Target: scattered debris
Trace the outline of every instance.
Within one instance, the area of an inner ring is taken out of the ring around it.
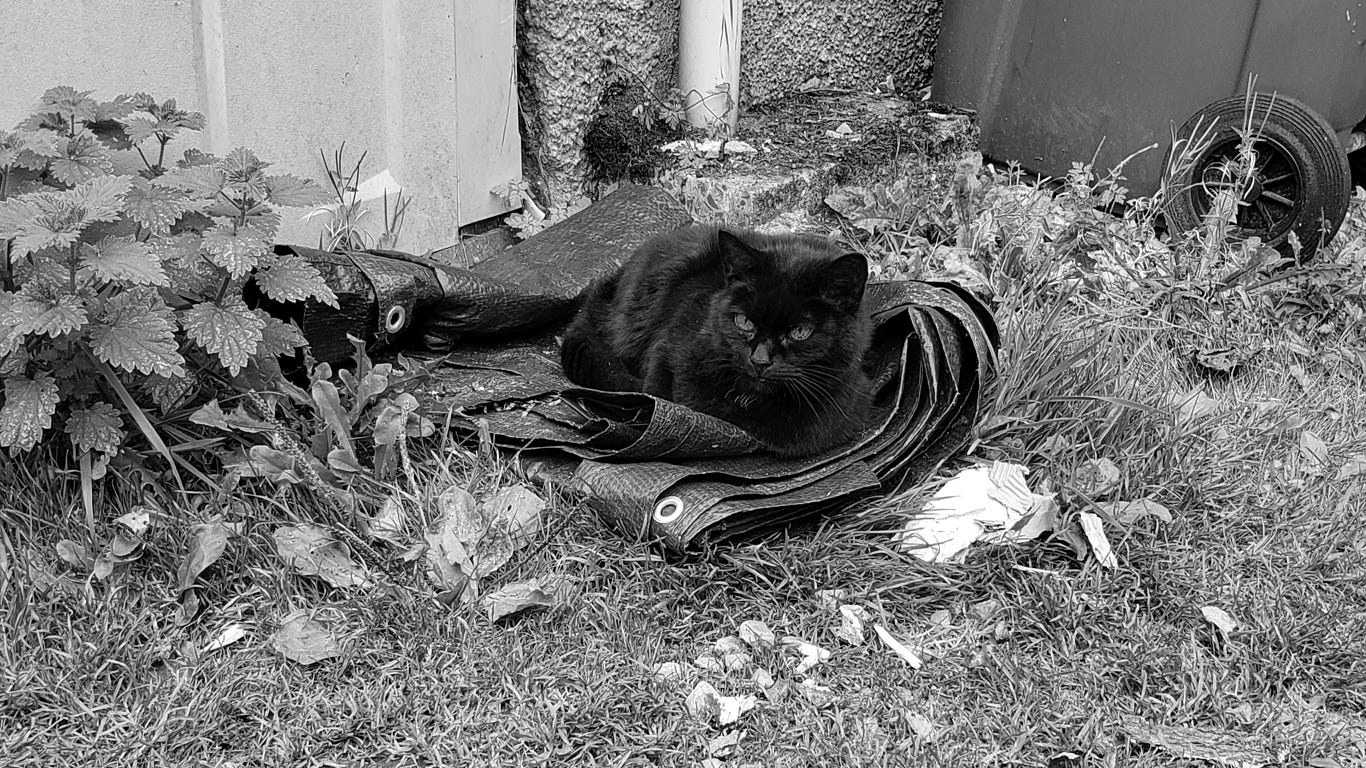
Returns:
[[[875,624],[873,629],[886,646],[914,669],[919,670],[924,664],[918,654],[896,638],[880,624]]]
[[[368,521],[367,530],[370,537],[398,546],[403,546],[403,535],[407,520],[407,514],[402,503],[396,495],[391,494],[382,503],[379,511]]]
[[[751,676],[751,680],[760,688],[765,690],[771,688],[775,685],[775,681],[771,674],[766,670],[762,668],[756,668]]]
[[[817,684],[813,679],[805,679],[797,688],[816,708],[824,708],[834,703],[838,697],[829,687]]]
[[[1150,499],[1144,499],[1112,502],[1105,510],[1121,525],[1130,525],[1146,517],[1156,517],[1166,523],[1173,522],[1172,514],[1165,506]]]
[[[747,620],[739,626],[739,638],[755,651],[768,651],[773,649],[777,641],[774,633],[764,622],[756,620]]]
[[[1339,470],[1335,479],[1341,481],[1352,479],[1366,472],[1366,454],[1357,454],[1348,459]]]
[[[58,557],[70,565],[84,571],[90,571],[94,565],[94,559],[89,555],[85,546],[69,539],[58,541],[55,547]]]
[[[699,155],[707,159],[717,159],[725,155],[741,155],[757,153],[757,149],[749,143],[741,140],[727,139],[714,139],[703,141],[686,139],[666,143],[660,147],[662,151],[682,156],[690,154]]]
[[[753,695],[729,696],[722,696],[710,682],[699,681],[685,701],[686,710],[695,718],[708,721],[714,720],[723,726],[737,722],[743,714],[753,709],[757,702]]]
[[[688,665],[671,661],[654,665],[653,676],[657,681],[677,684],[691,682],[696,676],[695,670]]]
[[[1040,494],[1032,492],[1025,480],[1028,469],[1021,465],[997,461],[989,466],[976,466],[962,470],[942,487],[918,514],[908,520],[897,537],[901,549],[929,562],[961,562],[967,547],[990,532],[988,540],[1006,542],[1029,540],[1052,528],[1058,510],[1055,494]]]
[[[206,653],[226,647],[242,639],[246,634],[246,627],[240,623],[233,623],[226,626],[213,640],[208,643],[201,649],[200,653]]]
[[[1213,606],[1202,606],[1201,611],[1202,616],[1219,630],[1226,641],[1238,627],[1238,623],[1223,609]]]
[[[782,639],[783,645],[796,651],[803,658],[796,666],[796,674],[803,674],[818,665],[828,661],[831,657],[830,651],[796,637],[788,636]]]
[[[932,743],[938,739],[940,729],[924,715],[907,711],[904,716],[913,733],[921,742]]]
[[[1084,461],[1073,473],[1072,482],[1077,491],[1092,499],[1101,499],[1111,494],[1119,488],[1121,478],[1120,469],[1108,457]]]
[[[1092,512],[1084,511],[1078,515],[1080,525],[1093,554],[1102,567],[1113,569],[1117,567],[1117,561],[1104,530],[1103,522],[1099,516]]]
[[[713,738],[708,744],[706,750],[709,757],[716,758],[726,758],[732,754],[745,735],[740,731],[733,731]]]
[[[864,641],[864,621],[868,618],[866,610],[862,606],[845,604],[838,607],[841,618],[841,625],[836,631],[836,637],[851,645],[862,645]]]
[[[862,135],[856,132],[849,126],[847,122],[842,122],[838,127],[832,130],[826,130],[825,135],[829,138],[837,140],[850,141],[861,141]]]
[[[1310,430],[1305,430],[1301,433],[1298,447],[1299,467],[1303,473],[1314,476],[1322,476],[1328,472],[1328,455],[1327,446],[1317,434]]]
[[[824,589],[816,591],[816,595],[819,607],[824,611],[834,613],[838,611],[840,605],[847,601],[849,597],[849,590],[841,589]]]

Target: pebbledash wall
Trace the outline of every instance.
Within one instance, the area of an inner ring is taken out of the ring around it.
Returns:
[[[583,152],[583,137],[609,83],[625,69],[661,94],[674,81],[677,56],[679,0],[518,0],[519,85],[523,106],[526,164],[548,180],[553,204],[560,205],[576,196],[588,169]],[[787,94],[815,76],[832,87],[873,87],[891,75],[898,89],[907,92],[928,84],[943,0],[744,0],[742,30],[741,107]]]
[[[0,126],[9,128],[30,111],[46,88],[64,83],[105,98],[140,90],[207,114],[208,130],[188,140],[211,153],[246,145],[283,170],[323,180],[320,156],[345,141],[351,158],[367,149],[366,175],[388,169],[415,199],[399,247],[420,252],[453,243],[461,225],[506,212],[512,206],[492,189],[522,174],[523,157],[559,206],[577,198],[587,171],[582,140],[610,81],[628,71],[662,94],[676,79],[679,0],[84,0],[0,0]],[[927,83],[942,0],[745,0],[743,9],[741,106],[780,96],[816,76],[833,86],[870,87],[890,76],[906,91]],[[290,215],[280,239],[306,244],[316,241],[316,224]]]

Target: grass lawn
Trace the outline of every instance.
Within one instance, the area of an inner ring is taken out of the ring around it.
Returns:
[[[193,524],[218,510],[182,509],[153,520],[142,557],[104,582],[58,559],[56,542],[90,538],[76,475],[36,461],[0,461],[0,764],[7,766],[878,766],[1148,766],[1272,764],[1366,766],[1366,473],[1350,477],[1353,457],[1366,459],[1363,328],[1338,306],[1310,315],[1279,300],[1309,291],[1293,279],[1275,288],[1276,307],[1254,295],[1235,338],[1254,332],[1266,349],[1231,376],[1204,378],[1183,358],[1179,324],[1144,304],[1151,296],[1045,295],[1034,282],[1005,297],[1003,376],[983,415],[969,458],[1025,462],[1036,490],[1045,480],[1060,494],[1065,522],[1103,503],[1080,496],[1072,473],[1088,459],[1110,458],[1121,470],[1117,499],[1149,498],[1169,508],[1172,518],[1106,524],[1117,567],[1079,556],[1063,537],[1015,546],[974,546],[962,564],[929,565],[894,549],[888,535],[933,487],[878,501],[860,519],[826,522],[678,561],[608,530],[573,496],[549,492],[546,534],[486,587],[551,574],[570,576],[570,599],[560,607],[495,626],[477,606],[446,607],[432,598],[420,573],[390,549],[398,590],[341,590],[291,573],[274,553],[273,529],[322,515],[304,494],[241,495],[224,513],[243,530],[201,580],[202,615],[179,627],[177,572]],[[830,660],[799,673],[791,650],[755,650],[728,672],[691,669],[726,695],[754,695],[757,705],[729,727],[691,717],[684,704],[693,682],[656,679],[656,664],[697,660],[748,619],[827,648]],[[489,456],[439,444],[413,456],[432,493],[452,478],[478,495],[517,480]],[[281,657],[270,640],[286,614],[308,608],[340,639],[341,656],[307,667]],[[916,670],[883,647],[869,627],[862,645],[841,640],[831,589],[918,651],[925,664]],[[110,494],[98,500],[94,551],[134,500]],[[1350,263],[1366,247],[1357,202],[1352,224],[1324,260]],[[234,623],[247,632],[220,650],[204,648]],[[1228,632],[1206,619],[1211,606],[1237,622]],[[1210,397],[1191,415],[1195,387]],[[767,688],[754,680],[756,668],[774,678]]]

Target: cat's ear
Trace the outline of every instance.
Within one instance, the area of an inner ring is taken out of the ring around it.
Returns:
[[[868,277],[868,267],[866,257],[857,253],[847,253],[827,265],[821,272],[819,278],[819,290],[822,297],[841,311],[853,314],[858,309],[863,297]]]
[[[728,283],[734,284],[750,282],[758,267],[759,253],[735,234],[725,229],[720,229],[717,233],[717,244]]]

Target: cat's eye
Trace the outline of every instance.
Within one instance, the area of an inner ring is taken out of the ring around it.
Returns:
[[[791,329],[788,333],[789,338],[795,341],[801,341],[811,337],[814,328],[809,324],[802,324]]]
[[[748,334],[754,333],[755,329],[755,325],[749,318],[742,314],[734,314],[734,323],[740,330]]]

